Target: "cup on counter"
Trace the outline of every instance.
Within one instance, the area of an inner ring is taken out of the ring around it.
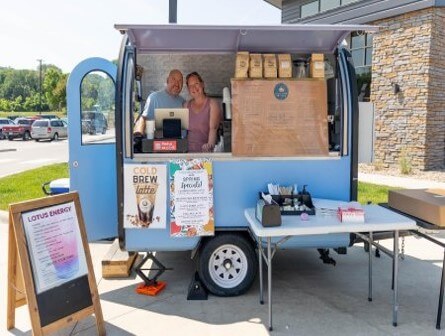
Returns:
[[[146,123],[146,135],[147,139],[154,139],[155,127],[155,121],[153,120],[147,120]]]

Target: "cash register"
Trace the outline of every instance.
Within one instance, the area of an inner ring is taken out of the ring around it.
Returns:
[[[189,110],[186,108],[159,108],[154,110],[155,122],[155,130],[153,139],[142,139],[142,152],[147,153],[183,153],[187,152],[187,131],[189,124]]]

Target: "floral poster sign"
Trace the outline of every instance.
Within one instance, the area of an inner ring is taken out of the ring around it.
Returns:
[[[208,159],[187,159],[185,160],[174,160],[170,162],[170,219],[171,217],[170,230],[171,236],[176,237],[210,236],[214,234],[213,186],[212,162]]]

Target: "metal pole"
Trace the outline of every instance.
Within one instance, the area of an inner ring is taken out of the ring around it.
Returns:
[[[42,110],[42,64],[43,60],[41,59],[36,60],[39,62],[39,114],[41,114]]]
[[[369,277],[368,284],[368,301],[372,302],[372,260],[373,232],[369,232],[369,239],[368,262],[368,273]]]
[[[394,288],[393,297],[393,326],[396,327],[397,325],[398,305],[398,266],[399,250],[398,252],[399,246],[398,247],[399,239],[399,234],[398,230],[394,230],[394,243],[393,250],[394,248],[393,267],[393,284]]]
[[[258,256],[259,264],[260,290],[260,304],[264,304],[263,295],[263,267],[262,269],[263,263],[263,256],[262,239],[260,236],[258,239]]]
[[[268,273],[268,305],[269,311],[268,315],[269,319],[269,331],[273,331],[272,322],[272,263],[271,242],[271,237],[267,237],[267,245]]]
[[[169,23],[177,23],[177,0],[169,0]]]

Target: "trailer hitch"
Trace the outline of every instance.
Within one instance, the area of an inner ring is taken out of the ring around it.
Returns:
[[[167,270],[173,270],[173,268],[168,268],[164,265],[156,258],[152,252],[147,252],[143,259],[135,265],[135,271],[144,282],[146,286],[157,285],[157,281],[160,276]],[[146,268],[142,268],[149,258],[157,267]],[[146,276],[143,271],[156,271],[155,275],[151,278],[148,277],[148,272]]]

